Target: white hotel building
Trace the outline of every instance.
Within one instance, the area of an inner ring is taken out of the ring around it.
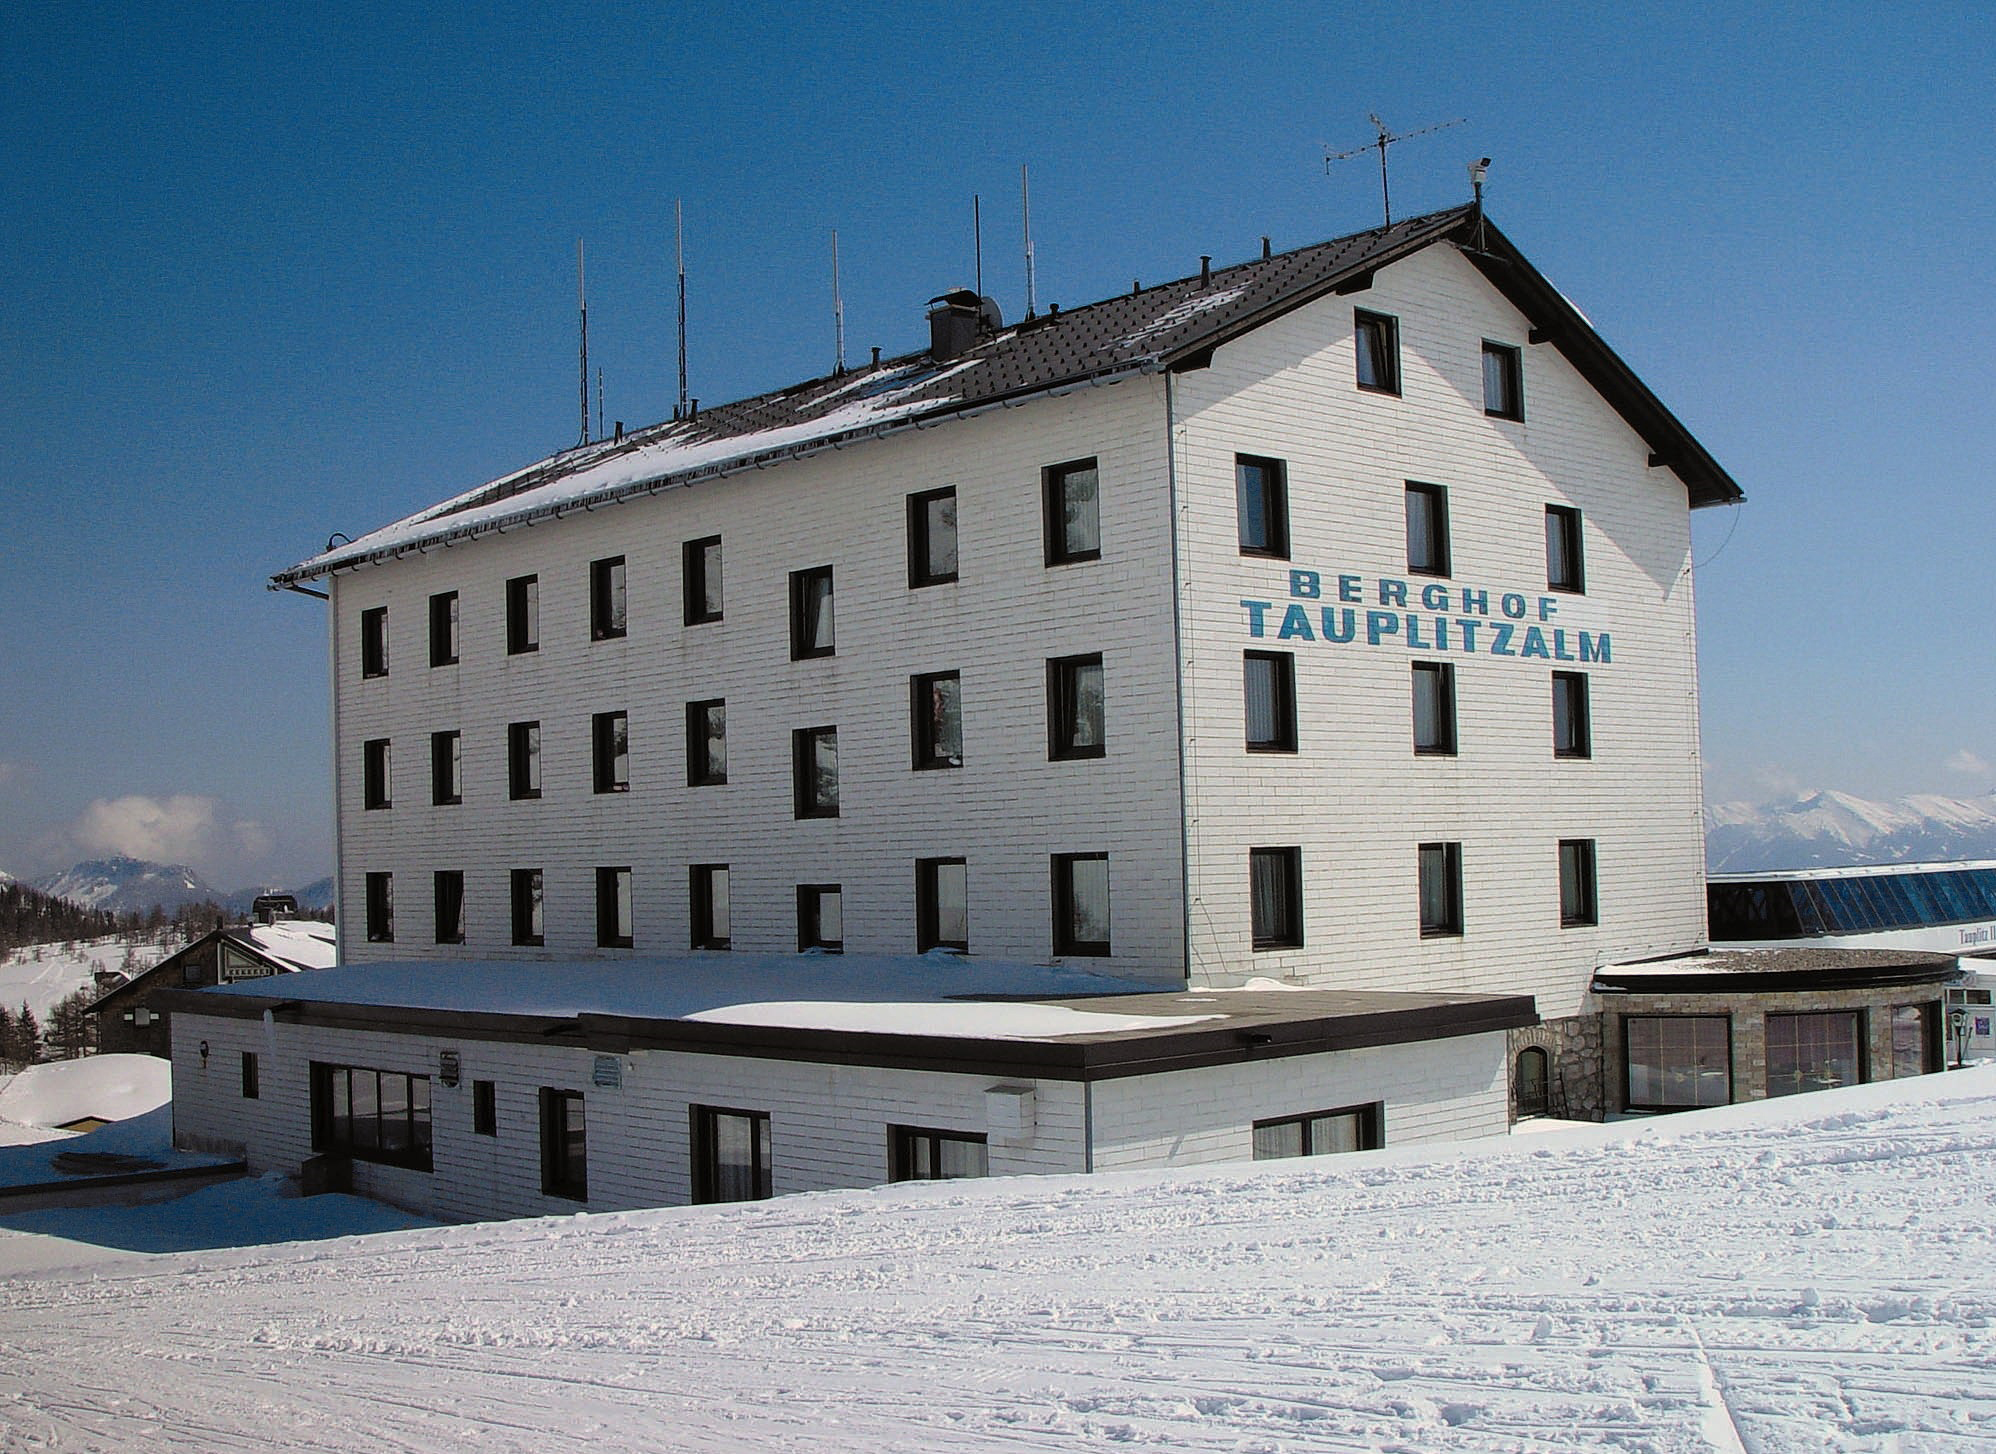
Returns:
[[[331,593],[342,967],[257,993],[203,992],[175,1012],[181,1139],[242,1147],[260,1169],[328,1155],[375,1195],[446,1215],[506,1214],[767,1193],[955,1171],[1085,1170],[1503,1132],[1519,1067],[1535,1103],[1551,1078],[1582,1114],[1606,1105],[1597,968],[1699,950],[1706,926],[1689,511],[1740,499],[1738,486],[1497,229],[1464,207],[1008,325],[967,292],[935,300],[929,349],[568,451],[286,570],[274,582]]]

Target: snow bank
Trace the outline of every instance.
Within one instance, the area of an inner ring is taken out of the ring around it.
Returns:
[[[145,1054],[112,1054],[42,1064],[26,1068],[0,1089],[0,1120],[49,1128],[90,1116],[118,1122],[167,1104],[171,1098],[171,1067],[165,1060]]]

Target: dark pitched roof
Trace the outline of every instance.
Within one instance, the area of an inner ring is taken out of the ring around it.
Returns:
[[[1454,243],[1531,322],[1533,340],[1557,347],[1651,447],[1652,463],[1673,469],[1687,486],[1693,507],[1743,499],[1740,488],[1568,302],[1488,220],[1462,206],[1085,305],[1021,321],[983,337],[962,356],[940,363],[921,351],[855,372],[825,376],[558,454],[281,572],[271,582],[279,587],[522,522],[745,469],[1033,396],[1144,372],[1201,367],[1217,347],[1329,293],[1362,293],[1380,267],[1440,242]]]

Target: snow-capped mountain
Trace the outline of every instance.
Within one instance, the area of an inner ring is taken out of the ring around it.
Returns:
[[[35,879],[30,886],[86,907],[145,913],[157,904],[171,911],[184,903],[222,897],[191,868],[184,865],[164,865],[125,856],[83,861],[67,870]]]
[[[1889,863],[1996,858],[1996,794],[1968,800],[1921,793],[1888,804],[1834,791],[1817,791],[1789,801],[1773,803],[1732,802],[1708,806],[1705,815],[1708,871],[1718,873]]]

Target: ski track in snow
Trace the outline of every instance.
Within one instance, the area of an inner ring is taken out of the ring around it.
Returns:
[[[21,1450],[549,1451],[802,1449],[896,1451],[1095,1449],[1457,1451],[1969,1451],[1996,1444],[1996,1071],[1820,1095],[1806,1124],[1682,1117],[1625,1133],[1182,1172],[928,1185],[798,1197],[747,1206],[602,1214],[123,1261],[0,1280],[0,1449]]]

